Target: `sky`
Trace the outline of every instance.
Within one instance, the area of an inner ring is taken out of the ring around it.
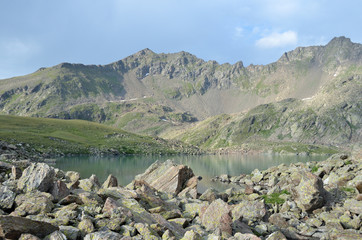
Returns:
[[[157,53],[168,53],[187,51],[205,60],[215,60],[221,64],[227,62],[233,64],[241,60],[245,66],[252,64],[267,64],[278,60],[283,53],[294,49],[299,46],[325,45],[335,36],[345,36],[358,43],[362,43],[361,21],[362,0],[356,0],[197,0],[52,0],[0,0],[0,79],[32,73],[42,67],[49,67],[64,62],[91,64],[106,64],[120,60],[147,47]]]

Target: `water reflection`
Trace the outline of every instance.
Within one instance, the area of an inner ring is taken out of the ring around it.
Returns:
[[[57,160],[56,167],[65,171],[72,170],[80,172],[82,178],[86,178],[95,173],[102,183],[110,173],[117,177],[119,184],[125,186],[133,180],[135,175],[139,174],[145,171],[151,164],[157,160],[163,161],[170,159],[188,166],[192,168],[195,174],[203,177],[203,180],[200,182],[199,191],[202,192],[209,187],[213,187],[219,190],[224,190],[231,187],[225,184],[212,182],[211,178],[217,175],[226,174],[233,175],[247,174],[251,172],[256,168],[263,170],[276,165],[300,162],[315,161],[325,160],[327,156],[294,156],[269,154],[249,155],[233,154],[235,155],[213,155],[191,156],[182,155],[172,156],[75,156],[59,158]]]

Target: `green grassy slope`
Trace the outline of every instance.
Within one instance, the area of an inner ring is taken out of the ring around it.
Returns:
[[[162,139],[138,135],[130,133],[117,129],[99,124],[81,120],[65,120],[25,117],[11,116],[0,115],[0,139],[12,143],[24,143],[28,144],[33,148],[41,152],[60,153],[97,153],[102,152],[106,153],[145,154],[170,154],[196,151],[196,148],[189,148],[179,143],[173,142],[168,142]]]

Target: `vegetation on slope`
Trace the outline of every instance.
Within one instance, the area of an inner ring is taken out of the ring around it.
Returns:
[[[11,116],[0,115],[0,139],[12,143],[23,143],[28,144],[33,148],[40,152],[59,153],[63,154],[74,153],[98,153],[123,154],[157,154],[196,153],[198,149],[183,145],[178,142],[169,142],[159,138],[154,138],[146,136],[142,136],[126,132],[122,130],[106,126],[96,123],[80,120],[65,120],[25,117]]]

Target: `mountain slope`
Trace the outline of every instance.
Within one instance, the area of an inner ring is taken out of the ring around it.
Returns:
[[[341,149],[354,148],[361,148],[362,138],[362,114],[361,110],[362,82],[362,66],[358,67],[352,67],[343,75],[336,77],[335,81],[325,85],[316,95],[311,98],[301,100],[295,99],[286,99],[278,102],[260,105],[244,113],[228,115],[226,114],[217,116],[207,119],[184,131],[179,131],[169,132],[162,136],[177,139],[206,148],[216,149],[223,148],[245,148],[245,144],[256,144],[252,147],[257,148],[263,142],[274,142],[282,145],[291,142],[305,144],[334,146]]]
[[[155,138],[129,133],[121,130],[95,123],[79,120],[66,120],[9,116],[0,115],[0,139],[14,144],[21,143],[29,144],[33,148],[41,152],[60,153],[97,153],[120,154],[152,154],[197,153],[199,149],[174,141],[166,141],[159,138]]]

